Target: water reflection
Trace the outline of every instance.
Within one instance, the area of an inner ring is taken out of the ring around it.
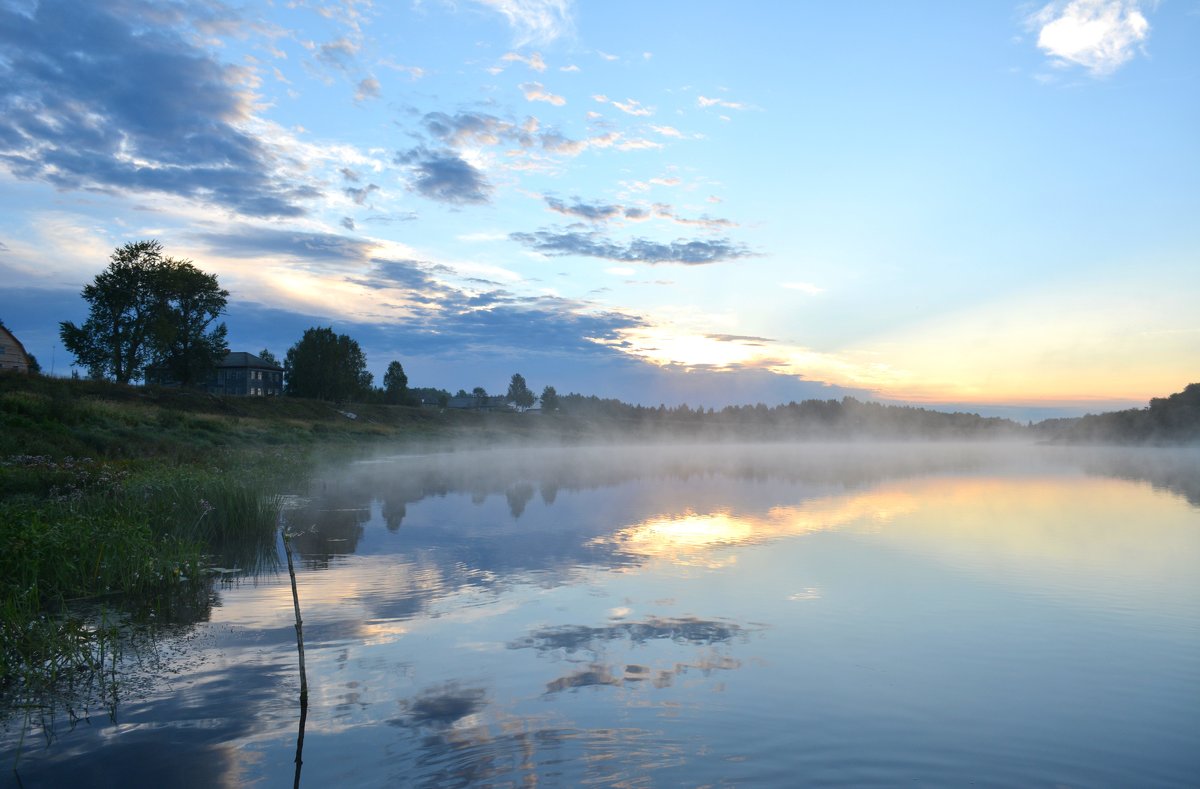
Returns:
[[[1193,627],[1200,610],[1200,510],[1194,504],[1196,453],[1125,457],[1010,448],[952,446],[883,452],[867,447],[698,451],[655,449],[635,458],[613,450],[549,450],[381,460],[326,470],[285,517],[296,538],[311,697],[304,733],[304,783],[334,785],[639,784],[769,784],[811,776],[817,783],[876,778],[952,785],[983,776],[1003,784],[1180,782],[1200,770],[1200,636]],[[219,586],[187,646],[194,665],[120,710],[113,724],[95,722],[28,759],[27,785],[80,780],[156,743],[172,748],[173,762],[160,776],[187,782],[188,769],[209,785],[281,784],[296,774],[295,645],[287,580],[267,577],[255,585]]]

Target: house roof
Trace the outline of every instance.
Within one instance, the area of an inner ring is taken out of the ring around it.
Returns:
[[[0,323],[0,332],[2,332],[15,344],[21,355],[25,357],[26,363],[29,363],[29,355],[22,343],[7,327]]]
[[[218,366],[222,368],[257,368],[281,371],[284,369],[278,365],[268,362],[253,354],[246,352],[230,352]]]

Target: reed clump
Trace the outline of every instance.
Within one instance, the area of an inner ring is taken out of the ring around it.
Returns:
[[[141,465],[28,455],[0,459],[0,558],[0,696],[54,696],[63,684],[104,687],[99,671],[120,652],[117,623],[149,617],[169,621],[181,595],[187,598],[212,565],[256,572],[275,569],[275,534],[280,503],[276,478],[264,470],[235,465],[230,470],[187,466]]]

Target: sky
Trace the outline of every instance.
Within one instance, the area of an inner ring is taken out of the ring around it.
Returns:
[[[80,291],[124,243],[151,238],[218,278],[230,294],[227,322],[231,349],[282,355],[311,326],[329,326],[358,340],[378,383],[390,360],[401,361],[412,385],[503,393],[514,371],[530,384],[648,404],[704,406],[844,397],[1033,417],[1142,406],[1200,377],[1200,0],[1059,0],[1055,2],[773,3],[528,0],[246,0],[0,0],[0,317],[51,372],[67,375],[73,360],[58,341],[58,322],[87,317]]]

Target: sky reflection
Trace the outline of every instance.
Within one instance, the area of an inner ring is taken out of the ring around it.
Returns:
[[[1097,453],[1080,462],[1055,451],[1034,450],[1019,464],[1007,448],[968,451],[951,446],[942,456],[920,448],[905,458],[852,449],[813,458],[811,449],[741,457],[726,452],[705,468],[692,447],[619,465],[603,452],[566,465],[564,452],[517,454],[501,468],[490,453],[363,464],[331,470],[287,518],[306,533],[297,540],[311,702],[306,728],[303,784],[461,786],[488,783],[770,783],[783,775],[951,783],[982,775],[1011,786],[1061,777],[1065,783],[1180,782],[1200,769],[1200,635],[1194,626],[1200,609],[1200,509],[1188,500],[1198,468],[1186,454],[1173,464],[1111,463]],[[27,785],[82,777],[152,743],[170,742],[177,765],[216,760],[195,774],[215,785],[290,781],[295,742],[295,644],[288,579],[278,576],[225,586],[188,644],[196,661],[185,673],[119,710],[115,724],[96,721],[27,759]]]

